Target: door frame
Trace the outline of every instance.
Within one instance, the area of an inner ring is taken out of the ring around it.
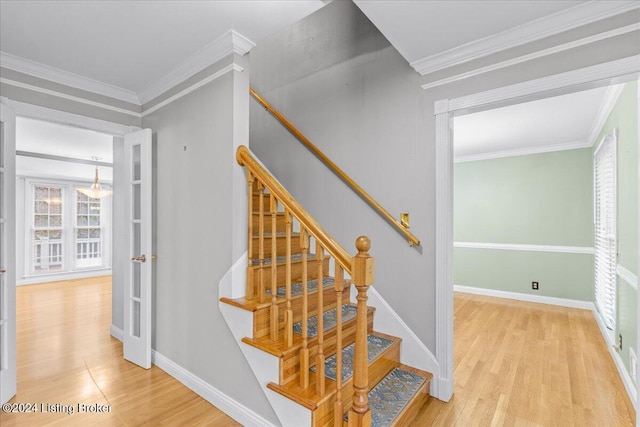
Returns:
[[[545,98],[638,79],[640,75],[640,54],[630,57],[494,89],[456,98],[439,100],[434,103],[436,158],[436,249],[436,356],[439,366],[439,371],[434,383],[435,396],[444,401],[450,401],[454,389],[453,318],[453,282],[452,278],[453,228],[453,140],[452,120],[455,116],[462,115]],[[640,312],[640,294],[638,300],[638,312]]]
[[[54,109],[35,105],[2,97],[3,103],[13,110],[16,116],[46,121],[95,131],[111,135],[114,139],[114,149],[116,144],[123,147],[118,151],[123,153],[124,141],[124,135],[142,129],[137,126],[125,125]],[[113,237],[111,247],[112,253],[116,253],[118,249],[116,245],[115,236],[123,236],[126,230],[124,222],[115,221],[115,216],[112,216],[112,233]],[[116,176],[124,176],[124,165],[117,162],[114,156],[113,170],[114,186],[116,182]],[[112,307],[121,307],[124,303],[120,297],[123,293],[112,292]],[[112,203],[125,204],[125,196],[123,191],[114,192]],[[113,337],[122,341],[122,329],[111,324],[110,333]],[[116,263],[116,258],[112,256],[112,271],[114,279],[123,266],[119,267]],[[123,283],[115,283],[111,286],[118,286],[123,287]],[[125,245],[120,249],[126,249]],[[122,324],[125,318],[121,318]]]

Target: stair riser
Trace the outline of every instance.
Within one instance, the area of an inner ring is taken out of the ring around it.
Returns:
[[[276,232],[286,232],[286,224],[284,215],[276,215]],[[265,232],[272,232],[272,217],[270,213],[264,215],[264,228]],[[252,219],[252,229],[255,234],[259,231],[259,225],[260,219],[259,215],[254,213]]]
[[[254,314],[254,338],[259,338],[270,334],[270,307],[266,307],[258,310]],[[334,287],[325,288],[323,295],[324,311],[336,306],[336,295]],[[301,321],[302,317],[302,297],[295,298],[297,299],[292,299],[293,323]],[[309,293],[308,304],[308,317],[317,314],[317,292]],[[278,325],[279,329],[284,327],[284,315],[286,308],[286,300],[282,300],[278,305],[279,308]],[[345,290],[342,297],[342,304],[349,304],[349,291]],[[265,301],[271,301],[270,295],[266,297]]]
[[[277,256],[286,256],[286,236],[276,236],[276,252]],[[269,236],[264,236],[264,258],[271,258],[272,250],[272,238]],[[300,240],[299,236],[291,236],[291,254],[293,255],[301,253]],[[260,238],[254,235],[252,243],[252,259],[259,259],[259,250]]]
[[[400,362],[400,342],[395,342],[391,347],[384,352],[369,365],[369,390],[388,375]],[[312,414],[312,426],[326,426],[333,425],[334,417],[335,396],[333,396],[318,407]],[[343,408],[345,413],[351,407],[351,403],[354,392],[353,387],[353,376],[343,383],[342,396]]]
[[[291,381],[298,381],[299,377],[300,363],[300,355],[298,350],[282,357],[280,361],[280,384],[283,385]],[[335,354],[336,350],[336,328],[324,333],[324,352],[325,358]],[[344,323],[343,332],[342,347],[349,345],[355,341],[355,331],[356,323],[354,318],[349,321]],[[317,337],[309,339],[310,366],[315,365],[315,358],[317,354]],[[369,312],[367,319],[367,329],[370,334],[373,330],[373,312]]]
[[[260,279],[260,266],[255,266],[250,268],[250,276],[247,281],[249,283],[253,282],[253,296],[258,294]],[[303,266],[301,261],[291,262],[291,267],[292,283],[297,283],[302,281],[303,274]],[[276,283],[283,286],[285,284],[286,276],[286,265],[282,263],[280,264],[276,264]],[[317,261],[314,259],[308,261],[307,268],[307,280],[317,279]],[[262,267],[265,290],[271,288],[271,265],[266,265]],[[327,257],[322,264],[325,277],[329,271],[329,260]]]
[[[270,198],[269,194],[265,194],[264,196],[263,203],[264,203],[263,208],[263,212],[271,214],[270,207]],[[254,212],[258,212],[260,211],[259,206],[259,194],[253,194],[252,199],[253,207],[252,205],[253,211]]]

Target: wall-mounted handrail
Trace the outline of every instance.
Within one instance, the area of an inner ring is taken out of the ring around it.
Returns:
[[[337,262],[347,271],[351,274],[352,266],[352,256],[336,241],[330,235],[291,195],[278,181],[274,179],[270,173],[264,169],[258,161],[254,158],[249,150],[246,146],[240,146],[236,152],[236,158],[239,164],[248,168],[248,170],[264,184],[267,189],[289,210],[311,235],[317,239]]]
[[[384,218],[402,234],[408,239],[410,245],[420,246],[420,240],[396,219],[379,203],[361,187],[319,149],[299,130],[283,115],[274,108],[252,88],[250,88],[250,94],[287,128],[296,137],[310,150],[318,157],[370,205]]]

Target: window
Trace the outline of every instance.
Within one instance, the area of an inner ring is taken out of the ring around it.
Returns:
[[[86,269],[110,268],[109,244],[110,232],[110,197],[99,199],[91,198],[77,191],[78,187],[88,185],[68,182],[38,181],[27,178],[25,188],[28,210],[27,215],[28,219],[26,273],[36,275],[67,272]]]
[[[595,246],[595,297],[596,305],[602,317],[607,328],[613,332],[615,328],[616,310],[616,261],[617,248],[616,235],[616,147],[617,143],[616,132],[614,131],[604,139],[596,150],[594,156],[594,196]]]
[[[37,273],[59,271],[63,270],[63,263],[64,259],[63,252],[64,248],[63,233],[63,218],[62,214],[63,202],[63,188],[59,186],[34,185],[32,232],[33,248],[33,271]]]
[[[102,240],[101,217],[101,200],[88,197],[88,196],[75,190],[76,200],[76,221],[75,225],[76,253],[75,257],[77,267],[102,266]]]

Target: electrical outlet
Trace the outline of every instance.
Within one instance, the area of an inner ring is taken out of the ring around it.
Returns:
[[[539,288],[539,283],[534,281],[533,283],[532,281],[532,289],[534,290],[538,290]]]

